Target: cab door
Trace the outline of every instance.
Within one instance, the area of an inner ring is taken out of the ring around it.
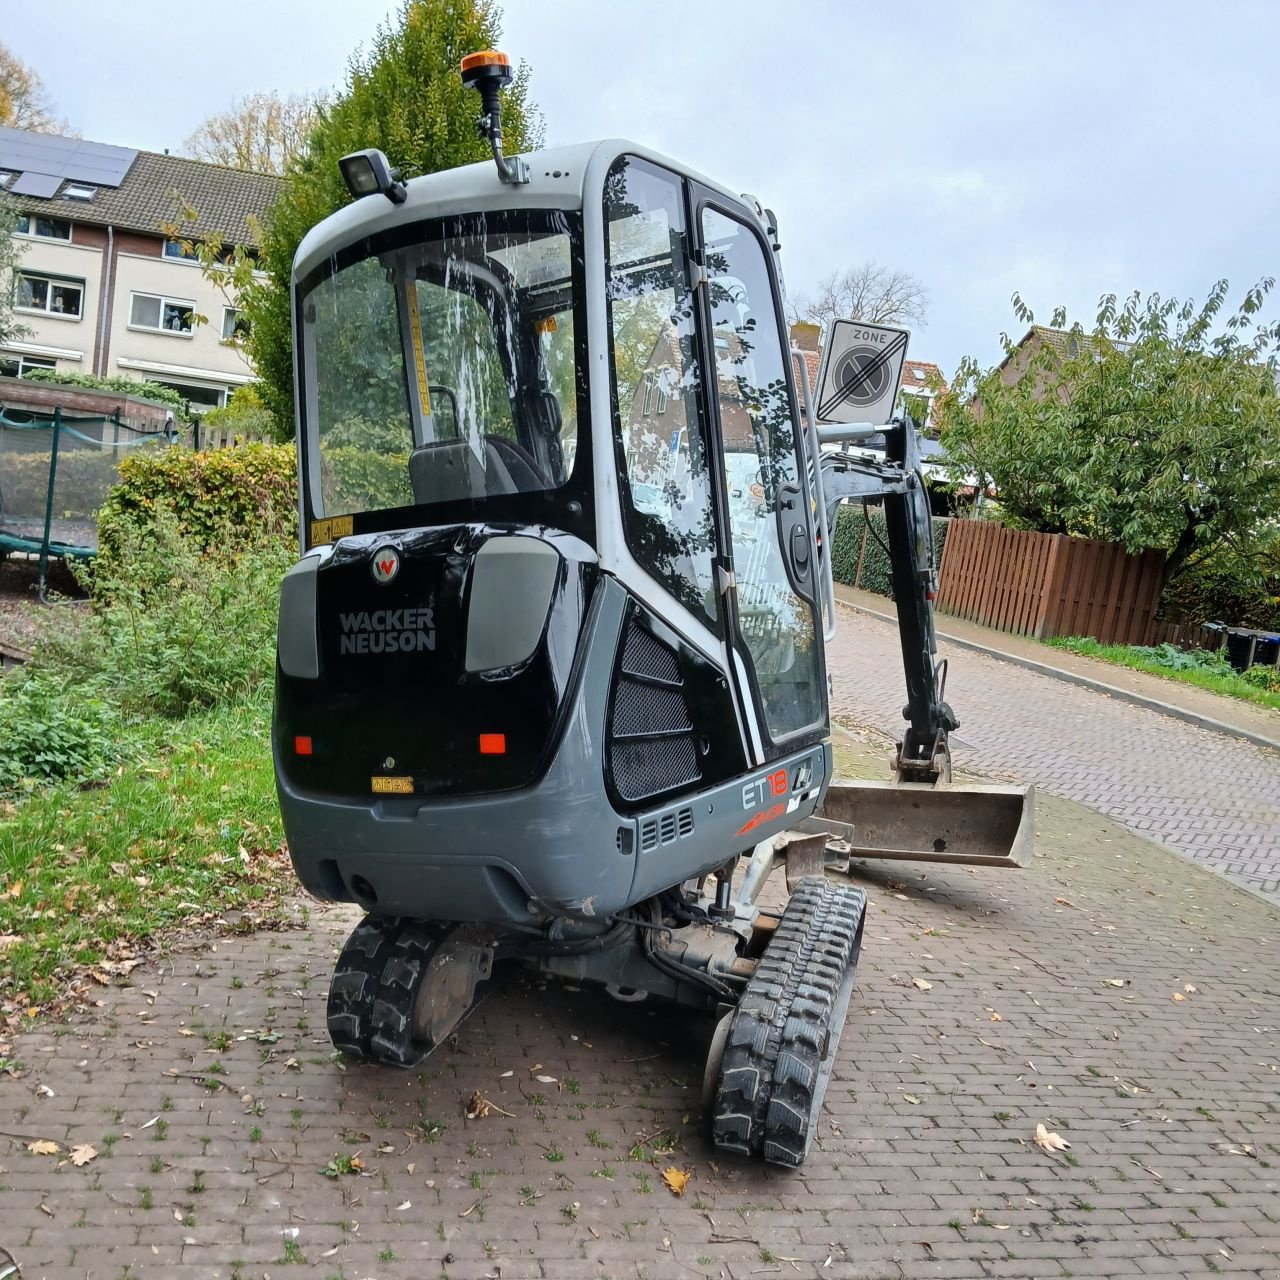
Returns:
[[[709,192],[695,192],[697,251],[702,272],[700,312],[708,377],[706,385],[730,570],[725,609],[728,645],[742,704],[754,710],[764,759],[772,759],[827,728],[827,709],[812,509],[801,443],[799,415],[772,252],[753,220]]]

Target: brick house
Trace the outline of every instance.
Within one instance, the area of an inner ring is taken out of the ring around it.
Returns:
[[[21,251],[13,280],[0,283],[13,291],[15,319],[29,332],[0,346],[0,374],[17,377],[33,367],[154,381],[174,388],[199,409],[225,404],[229,392],[253,379],[253,371],[233,339],[242,323],[238,309],[203,275],[183,240],[256,247],[255,221],[265,213],[281,189],[280,179],[183,158],[0,127],[0,189],[19,214],[15,239]],[[163,226],[180,222],[182,239],[165,237]],[[195,210],[195,220],[183,222],[184,210]]]

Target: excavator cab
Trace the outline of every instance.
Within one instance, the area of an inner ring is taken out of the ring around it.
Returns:
[[[787,337],[773,221],[754,202],[646,149],[620,140],[503,157],[498,98],[506,61],[489,52],[471,63],[496,161],[401,182],[380,152],[359,152],[342,163],[355,200],[310,231],[294,259],[294,314],[302,555],[282,585],[273,748],[288,845],[301,882],[319,898],[357,902],[368,913],[344,947],[329,992],[329,1033],[350,1056],[411,1066],[456,1028],[498,960],[517,959],[630,1000],[668,999],[708,1010],[718,1022],[707,1064],[707,1103],[713,1139],[723,1149],[797,1165],[808,1149],[854,977],[864,894],[825,878],[812,833],[833,772],[823,637],[835,619],[824,536],[827,507],[817,433],[805,419]],[[798,830],[797,868],[785,910],[768,913],[757,902],[768,871]],[[830,830],[857,843],[857,803],[842,804]]]

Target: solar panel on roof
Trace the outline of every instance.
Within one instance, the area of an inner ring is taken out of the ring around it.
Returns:
[[[63,180],[61,176],[30,172],[24,172],[7,188],[13,195],[24,195],[41,198],[50,198],[56,193]]]
[[[120,185],[137,155],[136,150],[50,135],[39,135],[0,126],[0,169],[10,169],[26,174],[88,182],[101,186],[116,187]],[[20,194],[38,194],[32,190]]]

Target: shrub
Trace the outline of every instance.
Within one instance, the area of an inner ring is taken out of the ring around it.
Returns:
[[[259,531],[256,537],[225,527],[207,551],[193,535],[182,532],[177,516],[160,504],[147,527],[123,521],[116,531],[116,555],[97,561],[87,575],[94,597],[91,613],[70,636],[48,636],[38,646],[31,667],[60,675],[68,688],[91,686],[124,714],[176,717],[249,698],[273,674],[278,594],[281,579],[294,554],[277,533]]]
[[[228,428],[247,437],[270,438],[285,440],[292,435],[292,423],[283,431],[273,415],[263,402],[255,384],[247,384],[233,392],[226,406],[212,409],[202,415],[202,425],[212,428]]]
[[[248,445],[236,448],[197,452],[173,449],[131,457],[120,463],[120,480],[99,514],[100,553],[104,563],[118,559],[130,528],[144,532],[155,524],[157,512],[165,507],[176,516],[178,531],[192,540],[197,553],[216,548],[232,529],[249,545],[269,539],[292,545],[297,516],[296,465],[293,447],[280,445]]]
[[[882,507],[868,508],[864,519],[864,508],[859,503],[847,503],[839,508],[832,537],[833,575],[838,582],[890,597],[892,593],[891,578],[884,513]],[[946,517],[933,517],[932,524],[935,569],[940,567],[945,540],[950,523]],[[859,580],[854,582],[865,522],[869,524]]]
[[[1274,666],[1255,665],[1245,671],[1242,678],[1255,687],[1271,693],[1280,694],[1280,670]]]
[[[180,416],[185,416],[187,403],[181,394],[170,387],[153,382],[136,380],[121,375],[102,378],[87,374],[55,369],[32,369],[23,374],[24,380],[110,391],[168,405]]]
[[[1195,623],[1221,621],[1229,625],[1267,630],[1280,629],[1280,533],[1258,538],[1245,555],[1224,543],[1203,559],[1189,566],[1166,586],[1160,602],[1159,616],[1165,619]]]
[[[100,775],[121,750],[121,727],[95,684],[78,682],[69,672],[33,667],[12,673],[0,681],[0,790],[11,789],[25,779],[52,781],[66,777],[89,779]]]

